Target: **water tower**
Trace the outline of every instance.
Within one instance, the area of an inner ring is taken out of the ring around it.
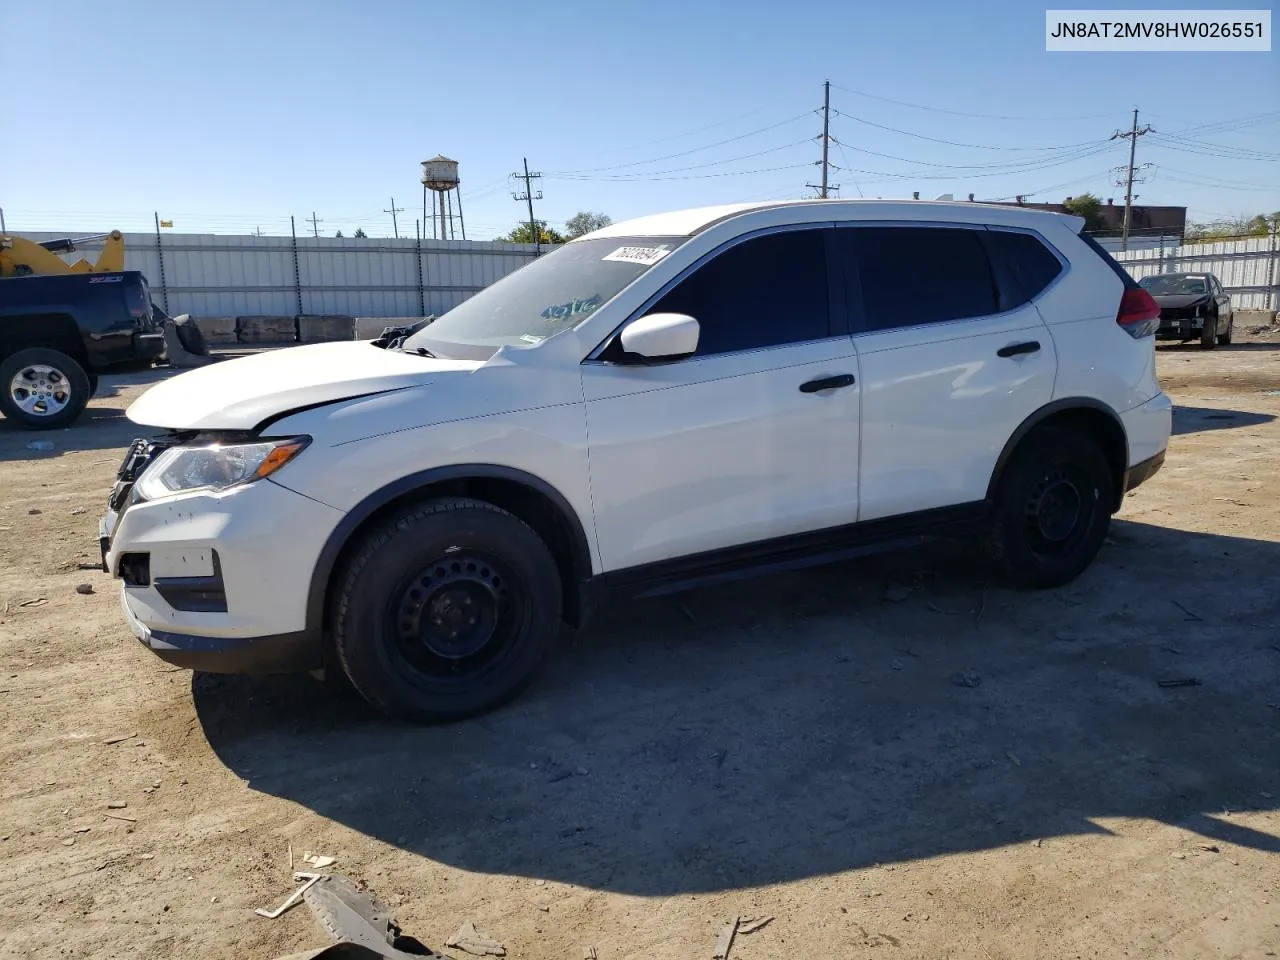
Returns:
[[[457,222],[465,241],[465,224],[463,220],[459,186],[459,163],[440,154],[428,160],[422,161],[423,207],[424,232],[429,215],[432,226],[431,236],[438,239],[455,239],[453,200],[457,199]],[[428,190],[437,196],[428,206]]]

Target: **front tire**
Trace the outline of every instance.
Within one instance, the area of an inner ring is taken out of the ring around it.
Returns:
[[[39,347],[20,350],[0,362],[0,410],[7,419],[26,429],[40,430],[59,429],[73,423],[86,406],[91,395],[89,376],[75,359],[57,350]]]
[[[1227,327],[1225,332],[1217,336],[1217,343],[1220,345],[1229,345],[1232,343],[1234,320],[1233,312],[1228,318]]]
[[[562,601],[560,574],[548,547],[531,528],[507,511],[478,500],[450,498],[413,505],[386,520],[363,538],[339,578],[332,626],[336,658],[355,689],[376,708],[388,714],[414,720],[447,721],[485,712],[510,699],[527,686],[552,649],[559,632]]]
[[[1217,337],[1218,317],[1213,317],[1211,323],[1210,318],[1206,317],[1204,324],[1201,330],[1200,344],[1202,349],[1211,349],[1215,347],[1218,341]]]
[[[1034,431],[1016,450],[1001,479],[996,496],[992,525],[988,537],[988,552],[1005,579],[1018,586],[1041,588],[1060,586],[1076,578],[1095,558],[1106,536],[1115,499],[1115,485],[1110,467],[1098,444],[1075,430],[1050,427]]]

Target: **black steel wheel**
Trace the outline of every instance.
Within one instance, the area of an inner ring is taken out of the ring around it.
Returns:
[[[335,653],[345,675],[365,698],[384,712],[413,719],[451,720],[486,711],[515,695],[532,679],[559,635],[562,585],[553,556],[535,532],[512,514],[482,501],[454,498],[415,505],[375,528],[360,542],[341,575],[332,618]]]
[[[1027,437],[1015,452],[998,485],[988,551],[1008,581],[1024,586],[1047,587],[1064,584],[1079,575],[1095,558],[1105,538],[1115,500],[1115,484],[1110,466],[1096,442],[1073,429],[1050,428],[1039,429]]]

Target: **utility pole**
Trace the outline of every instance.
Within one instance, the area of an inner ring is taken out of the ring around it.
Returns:
[[[540,189],[535,191],[532,182],[541,178],[541,173],[530,173],[527,162],[527,158],[523,158],[523,174],[516,172],[511,175],[512,179],[523,180],[524,186],[523,192],[513,192],[512,197],[517,201],[526,201],[528,206],[528,219],[530,230],[535,246],[535,256],[540,256],[540,231],[534,216],[533,201],[542,199],[543,195]]]
[[[1149,123],[1141,129],[1138,128],[1138,109],[1134,108],[1132,121],[1131,132],[1124,133],[1118,130],[1113,133],[1110,139],[1128,139],[1130,143],[1129,159],[1125,181],[1126,191],[1122,230],[1122,251],[1127,251],[1131,220],[1135,164],[1136,142],[1138,137],[1154,130]]]
[[[0,207],[0,234],[4,234],[7,232],[5,226],[3,209],[4,208]]]
[[[313,211],[312,215],[308,222],[311,222],[313,227],[313,236],[318,238],[318,224],[325,221],[317,218],[315,212]]]
[[[828,198],[830,189],[838,190],[840,186],[829,184],[829,171],[832,166],[829,161],[829,146],[831,138],[829,132],[830,110],[830,83],[828,79],[824,84],[823,122],[821,161],[818,163],[821,167],[821,184],[805,184],[809,188],[817,190],[819,197],[824,199]]]
[[[403,212],[403,208],[397,208],[395,205],[394,197],[391,197],[391,205],[390,209],[384,208],[383,212],[390,213],[393,220],[393,230],[395,238],[399,240],[398,229],[398,225],[396,215],[399,212]]]

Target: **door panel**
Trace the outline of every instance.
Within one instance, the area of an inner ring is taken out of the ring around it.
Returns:
[[[593,504],[603,568],[608,571],[791,534],[851,523],[857,520],[858,384],[806,394],[800,386],[818,378],[857,374],[852,340],[844,336],[739,353],[718,354],[655,367],[589,363],[583,366]]]
[[[854,338],[859,353],[862,381],[862,450],[860,478],[860,520],[866,520],[984,499],[996,460],[1009,437],[1025,418],[1052,398],[1056,361],[1053,341],[1034,306],[1029,304],[1001,315],[861,334]],[[1000,358],[997,354],[1002,348],[1034,342],[1040,344],[1038,351]]]
[[[1011,271],[1003,258],[993,270],[991,249],[980,226],[917,224],[854,226],[840,231],[861,380],[860,521],[983,500],[998,456],[1019,423],[1052,398],[1056,373],[1055,343],[1024,287],[1035,271]]]

